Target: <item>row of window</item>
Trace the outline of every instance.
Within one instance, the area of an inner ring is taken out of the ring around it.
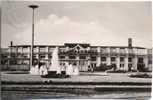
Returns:
[[[91,61],[96,61],[97,59],[97,57],[96,56],[92,56],[91,59]],[[116,57],[111,57],[111,62],[115,62],[116,61]],[[101,57],[101,61],[106,61],[108,59],[105,57]],[[143,58],[138,58],[138,62],[143,63]],[[76,59],[76,56],[69,56],[69,59]],[[86,59],[86,56],[79,56],[79,59]],[[120,57],[120,62],[124,62],[124,57]],[[128,59],[128,62],[132,62],[132,58],[130,56]],[[65,59],[65,56],[59,56],[59,59]],[[40,58],[45,58],[45,55],[40,55]],[[51,58],[51,57],[52,56],[48,57]]]
[[[141,54],[145,54],[146,50],[144,49],[136,49],[136,51],[132,49],[127,50],[130,52],[128,53],[132,53],[137,51],[137,53]],[[45,52],[47,51],[46,47],[40,47],[37,49],[38,48],[34,48],[34,51]],[[30,52],[30,49],[28,48],[18,48],[18,52],[23,52],[21,51],[26,52]],[[103,53],[107,53],[108,51],[108,49],[106,48],[101,48],[100,52],[101,51]],[[117,48],[110,48],[110,52],[115,53],[117,52]],[[121,53],[125,53],[125,48],[119,48],[119,52]],[[97,48],[90,48],[91,51],[96,52],[97,52]],[[51,52],[55,49],[53,48],[48,48],[48,51]],[[12,52],[16,52],[17,49],[16,48],[12,48]],[[64,48],[59,49],[62,51],[65,51]]]
[[[97,57],[95,56],[91,56],[91,61],[96,61],[97,59]],[[143,63],[143,58],[139,57],[138,60],[138,62]],[[101,57],[101,61],[106,61],[107,59],[107,57]],[[113,62],[116,61],[116,57],[111,57],[111,61]],[[45,55],[41,54],[43,55],[39,55],[40,60],[41,59],[45,58]],[[76,56],[69,56],[69,59],[76,59]],[[79,59],[86,59],[86,56],[79,56]],[[65,56],[59,56],[59,59],[65,59]],[[120,57],[120,61],[123,62],[124,61],[124,57]],[[130,56],[128,59],[129,62],[132,62],[132,58]],[[23,55],[23,58],[28,58],[28,55]],[[50,54],[48,57],[49,59],[53,57],[51,55]],[[15,55],[12,55],[13,58],[15,58]],[[34,57],[35,58],[37,58],[35,54]],[[5,56],[5,58],[6,58],[6,57]]]
[[[139,63],[143,63],[143,61],[144,59],[140,57],[139,59],[138,57],[138,61]],[[113,62],[116,61],[116,57],[111,57],[111,61]],[[101,61],[106,61],[106,57],[101,57]],[[123,62],[124,61],[124,57],[120,57],[120,62]],[[128,59],[128,62],[132,62],[132,58],[130,56]]]
[[[101,57],[101,61],[106,61],[108,59],[105,57]],[[116,57],[111,57],[111,62],[112,62],[116,61]],[[96,57],[91,57],[91,61],[96,61]],[[120,57],[120,61],[123,62],[124,61],[124,57]],[[132,62],[132,58],[130,56],[128,59],[129,62]]]
[[[76,59],[76,56],[69,56],[69,59]],[[79,59],[86,59],[86,56],[79,56]],[[38,56],[42,59],[45,58],[45,55],[40,55]],[[65,59],[65,56],[59,56],[59,59]],[[51,54],[50,56],[49,54],[48,58],[52,58]],[[36,58],[36,55],[34,55],[34,58]]]

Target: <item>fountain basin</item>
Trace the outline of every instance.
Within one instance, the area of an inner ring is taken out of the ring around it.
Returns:
[[[67,72],[63,71],[62,70],[61,74],[57,74],[57,71],[48,71],[48,74],[46,75],[41,75],[42,78],[67,78],[71,76],[64,74]]]

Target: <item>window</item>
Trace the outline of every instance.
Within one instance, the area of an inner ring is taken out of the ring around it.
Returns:
[[[18,48],[13,48],[11,49],[13,53],[16,53],[17,49]]]
[[[143,58],[138,58],[138,63],[143,63]]]
[[[22,48],[20,46],[18,49],[19,54],[20,53],[22,53]]]
[[[132,62],[132,58],[130,56],[128,59],[128,62]]]
[[[89,50],[93,53],[96,53],[97,52],[97,48],[91,48],[91,50]]]
[[[65,59],[65,56],[61,56],[58,58],[62,59]]]
[[[45,58],[45,55],[40,55],[41,60],[42,59]]]
[[[37,48],[35,47],[33,47],[34,52],[38,51],[37,50]]]
[[[128,64],[128,67],[131,68],[132,66],[132,64]]]
[[[96,61],[96,57],[94,56],[95,57],[91,57],[91,61]]]
[[[120,68],[124,68],[124,64],[120,64]]]
[[[123,62],[124,61],[124,57],[120,57],[120,61]]]
[[[23,55],[23,58],[28,58],[28,55]]]
[[[148,52],[148,54],[152,54],[152,49],[149,49]]]
[[[101,51],[102,53],[106,53],[107,52],[106,48],[102,48]]]
[[[79,59],[86,59],[86,56],[80,56]]]
[[[152,64],[152,60],[148,60],[148,64]]]
[[[48,57],[50,60],[52,58],[52,54],[49,54]]]
[[[27,53],[30,52],[30,46],[29,48],[27,47],[28,48],[23,47],[23,53]]]
[[[109,49],[111,50],[111,53],[115,53],[116,51],[116,49],[114,48]]]
[[[120,51],[120,53],[124,54],[125,53],[125,49],[121,48]]]
[[[39,51],[40,49],[40,52],[45,52],[46,50],[46,48],[44,47],[40,47]]]
[[[101,61],[106,61],[106,57],[101,57]]]
[[[145,49],[137,49],[138,54],[141,55],[145,54]]]
[[[133,50],[131,49],[129,49],[129,53],[133,53]]]
[[[35,58],[37,58],[37,56],[35,55],[32,56]]]
[[[111,57],[111,61],[115,61],[115,57]]]
[[[14,58],[17,56],[14,54],[12,54],[11,57]]]
[[[60,51],[63,52],[65,51],[65,48],[60,48]]]
[[[49,52],[53,52],[54,48],[50,47],[49,48]]]
[[[69,56],[69,59],[76,59],[76,57],[74,56]]]

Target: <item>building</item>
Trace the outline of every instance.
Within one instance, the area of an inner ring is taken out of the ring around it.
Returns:
[[[116,66],[117,69],[126,70],[126,71],[135,70],[142,70],[147,68],[152,69],[152,49],[149,49],[141,47],[133,47],[132,44],[132,39],[128,39],[128,46],[91,46],[90,44],[72,43],[66,43],[63,45],[35,45],[34,48],[34,62],[43,62],[50,63],[50,62],[52,58],[52,53],[55,47],[58,47],[59,51],[59,56],[60,66],[64,66],[66,62],[79,66],[79,70],[82,71],[88,71],[88,69],[89,65],[95,68],[106,66],[105,67],[112,65]],[[12,64],[21,65],[29,65],[30,57],[30,50],[31,46],[29,45],[14,45],[11,42],[11,46],[7,49],[2,50],[2,56],[3,60],[1,62],[2,64],[9,65],[14,65]]]
[[[152,70],[152,49],[148,49],[148,66],[149,70]]]

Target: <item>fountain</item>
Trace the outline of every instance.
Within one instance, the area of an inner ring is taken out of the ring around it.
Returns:
[[[61,74],[61,69],[59,63],[58,52],[58,48],[57,46],[54,50],[52,55],[51,66],[49,66],[49,72],[53,72],[57,74]]]
[[[41,75],[41,77],[50,78],[65,78],[70,76],[68,75],[62,74],[61,71],[61,67],[59,63],[58,52],[58,47],[56,47],[53,51],[52,55],[51,64],[49,67],[48,73],[45,75]]]
[[[58,47],[56,47],[53,51],[52,55],[51,64],[52,65],[49,65],[48,71],[47,68],[45,65],[46,64],[42,64],[39,69],[38,65],[35,66],[30,69],[30,73],[33,75],[41,75],[43,77],[56,77],[54,78],[68,77],[70,75],[79,75],[79,70],[77,66],[75,64],[75,66],[71,64],[69,64],[69,66],[67,61],[65,70],[62,70],[62,69],[59,63],[58,52]]]
[[[41,77],[46,77],[47,79],[47,77],[62,78],[62,77],[64,78],[69,76],[70,75],[79,75],[79,71],[78,66],[70,64],[68,66],[68,62],[67,61],[65,68],[66,66],[65,70],[62,70],[62,69],[59,63],[58,52],[58,47],[56,47],[53,51],[52,55],[51,64],[52,65],[49,65],[48,71],[47,68],[45,65],[46,64],[42,64],[39,69],[38,65],[31,67],[30,72],[32,75],[41,75]]]

